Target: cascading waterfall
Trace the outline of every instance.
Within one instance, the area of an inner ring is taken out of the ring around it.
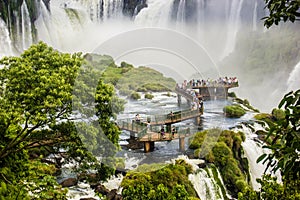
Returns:
[[[32,38],[31,23],[28,8],[26,2],[27,1],[23,1],[21,8],[22,27],[22,45],[23,49],[27,49],[32,43],[33,42]]]
[[[238,31],[240,27],[241,22],[240,21],[240,13],[242,8],[243,2],[243,0],[233,0],[231,4],[230,13],[228,21],[227,32],[227,36],[226,41],[225,48],[221,57],[222,58],[226,57],[226,56],[234,50],[236,37]]]
[[[259,3],[255,2],[253,13],[253,30],[256,31],[257,29],[257,8],[258,4]]]
[[[178,7],[177,15],[176,20],[176,25],[177,29],[178,27],[182,27],[185,23],[186,13],[186,1],[184,0],[180,0]]]
[[[165,1],[157,0],[149,0],[147,1],[148,7],[143,9],[135,16],[134,23],[139,26],[143,26],[162,27],[168,27],[168,25],[170,18],[171,12],[172,10],[173,0],[163,0]]]
[[[136,1],[135,10],[132,20],[123,14],[126,5],[124,0],[70,0],[66,1],[50,0],[50,12],[48,11],[43,1],[35,1],[37,8],[37,20],[31,25],[26,1],[22,4],[21,11],[15,15],[20,15],[17,21],[21,27],[18,34],[21,34],[19,41],[14,39],[12,40],[20,52],[32,43],[33,38],[31,30],[36,29],[37,33],[35,39],[44,41],[55,47],[64,51],[68,51],[74,47],[74,42],[69,41],[72,39],[78,40],[78,35],[87,35],[96,30],[97,31],[102,28],[102,32],[97,34],[102,36],[106,34],[104,25],[106,22],[115,21],[118,27],[126,19],[132,24],[121,31],[126,31],[137,27],[158,27],[174,29],[182,32],[190,36],[203,45],[215,59],[220,59],[224,57],[234,50],[236,35],[240,28],[240,23],[241,19],[240,15],[241,9],[244,5],[243,0],[227,0],[222,3],[216,0],[196,0],[192,1],[180,0],[147,0],[147,6],[138,12],[141,2]],[[257,1],[254,1],[255,6],[250,18],[246,19],[252,22],[255,29],[255,21],[262,16],[257,16],[259,10]],[[213,25],[217,21],[217,26]],[[118,29],[115,25],[113,29]],[[94,50],[89,47],[89,51]],[[74,20],[77,16],[78,20]],[[110,24],[111,28],[114,25]]]
[[[12,46],[11,48],[12,43],[10,38],[8,29],[4,21],[0,18],[0,47],[1,45],[0,52],[0,57],[13,54],[12,53]]]
[[[189,175],[189,179],[192,183],[193,184],[196,191],[201,200],[212,200],[210,199],[219,200],[223,200],[224,198],[220,187],[214,179],[211,171],[208,167],[208,173],[206,170],[199,168],[196,173],[192,174]]]
[[[298,62],[290,74],[288,79],[287,84],[288,88],[286,92],[290,92],[292,90],[296,90],[300,89],[300,78],[299,80],[300,74],[300,62]]]
[[[257,182],[256,179],[262,177],[265,171],[266,167],[266,165],[262,164],[262,162],[258,163],[256,162],[259,156],[260,156],[265,153],[266,153],[270,152],[266,149],[262,148],[263,142],[258,143],[259,139],[257,139],[258,135],[253,132],[253,130],[257,131],[260,130],[265,131],[265,129],[262,125],[255,123],[254,123],[252,127],[252,128],[245,126],[247,125],[241,124],[242,128],[241,129],[237,129],[237,131],[241,131],[246,135],[246,139],[242,144],[246,156],[249,162],[250,173],[251,177],[251,181],[252,185],[255,190],[258,190],[260,186]],[[279,180],[280,180],[280,176],[279,172],[275,174],[278,179]],[[270,173],[269,170],[268,173]]]
[[[123,5],[123,0],[103,0],[103,19],[106,20],[113,19],[117,19],[121,17],[122,17]]]

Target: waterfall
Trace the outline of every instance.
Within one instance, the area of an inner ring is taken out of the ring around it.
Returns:
[[[200,168],[195,174],[191,174],[189,175],[189,179],[192,183],[197,193],[201,200],[212,200],[210,199],[217,200],[223,200],[224,198],[220,187],[214,179],[213,177],[214,177],[211,171],[212,170],[208,168],[208,171],[205,170]]]
[[[177,15],[176,20],[176,27],[178,28],[182,27],[183,28],[185,23],[186,11],[186,1],[184,0],[180,0],[178,7]]]
[[[13,27],[21,26],[17,31],[9,30],[9,32],[15,36],[10,35],[13,44],[20,52],[31,44],[33,39],[32,30],[37,29],[36,39],[45,41],[46,43],[64,51],[73,51],[77,50],[82,51],[79,45],[75,45],[74,40],[76,41],[84,35],[89,35],[89,38],[82,38],[88,43],[96,43],[89,40],[108,35],[112,36],[120,32],[108,33],[105,31],[114,29],[119,31],[121,25],[125,22],[131,26],[126,26],[119,32],[130,30],[137,27],[160,27],[179,31],[191,37],[201,44],[215,59],[223,58],[234,50],[236,35],[240,28],[240,24],[241,20],[240,13],[243,6],[243,0],[227,0],[221,3],[216,0],[195,0],[191,1],[183,0],[147,0],[147,6],[140,10],[136,8],[141,5],[141,1],[136,1],[132,8],[127,8],[124,0],[50,0],[50,13],[47,9],[43,1],[36,1],[37,9],[35,24],[30,24],[30,18],[28,10],[29,7],[24,0],[19,12],[13,13],[17,19]],[[248,20],[254,23],[258,17],[256,11],[261,5],[254,1],[255,6],[253,12],[251,9],[251,18],[242,20]],[[131,19],[126,17],[123,13],[129,13],[125,9],[132,9],[135,13]],[[7,23],[11,23],[10,19]],[[106,25],[110,26],[107,29]],[[99,29],[102,29],[100,34]],[[94,50],[90,48],[89,51]]]
[[[103,18],[105,21],[109,19],[117,19],[121,17],[122,17],[123,5],[123,0],[103,0]]]
[[[148,7],[141,10],[136,16],[134,20],[135,24],[139,26],[164,27],[168,27],[168,24],[170,20],[171,11],[172,11],[173,0],[163,0],[165,1],[157,0],[148,0],[147,5],[148,3]]]
[[[231,6],[230,9],[230,13],[228,21],[227,31],[227,35],[225,47],[223,54],[221,58],[223,58],[225,57],[233,51],[235,47],[236,36],[240,26],[240,12],[242,8],[243,2],[243,0],[232,0]]]
[[[10,38],[9,31],[4,21],[0,18],[0,50],[0,59],[3,56],[11,55],[12,53],[12,43]]]
[[[256,0],[254,7],[253,14],[253,30],[256,31],[257,29],[257,7],[258,5]]]
[[[299,80],[300,74],[300,62],[298,62],[290,74],[287,82],[288,89],[287,89],[286,93],[291,91],[292,90],[296,90],[300,89],[300,78]]]
[[[28,8],[26,2],[27,1],[23,1],[21,8],[22,27],[22,45],[23,49],[27,49],[32,43],[33,42],[32,38],[31,23]]]
[[[258,163],[256,162],[259,156],[263,155],[262,154],[270,152],[266,149],[262,148],[263,143],[258,143],[259,139],[255,139],[258,137],[257,134],[253,133],[253,130],[257,131],[260,130],[266,131],[264,130],[266,129],[259,124],[255,123],[254,124],[252,128],[248,127],[243,124],[242,125],[241,131],[246,135],[246,139],[242,144],[245,154],[249,162],[250,173],[251,177],[251,181],[252,185],[255,190],[258,190],[260,186],[261,185],[257,183],[256,179],[262,177],[266,168],[266,165],[262,164],[262,162]],[[280,180],[280,176],[279,172],[275,174],[278,178],[278,180]],[[268,173],[270,173],[269,170]]]

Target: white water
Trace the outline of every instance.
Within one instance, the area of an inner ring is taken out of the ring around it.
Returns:
[[[296,66],[294,68],[292,72],[290,73],[287,83],[288,88],[286,92],[290,92],[291,90],[295,90],[293,91],[300,89],[300,62],[298,62]]]
[[[257,178],[261,178],[265,171],[266,167],[266,165],[262,164],[262,162],[257,163],[256,160],[257,162],[258,157],[265,153],[271,152],[266,149],[262,148],[263,144],[263,142],[258,142],[259,140],[257,134],[253,133],[251,129],[252,128],[246,127],[246,126],[242,124],[242,129],[237,129],[237,131],[241,131],[246,135],[246,139],[242,144],[246,156],[249,162],[250,173],[251,177],[251,182],[254,189],[257,190],[260,188],[260,184],[258,184],[256,180]],[[261,130],[265,131],[265,128],[260,125],[261,124],[254,123],[253,127],[255,131]],[[276,173],[278,180],[280,180],[280,174]],[[268,174],[271,171],[267,171]]]
[[[253,30],[256,31],[257,29],[257,9],[258,5],[256,1],[255,3],[253,13]]]
[[[168,22],[169,22],[172,9],[173,0],[166,0],[162,1],[154,0],[149,0],[147,1],[148,7],[141,10],[134,20],[134,23],[140,27],[168,27]]]
[[[184,0],[180,0],[178,7],[177,13],[176,24],[176,28],[179,29],[184,29],[184,25],[186,21],[185,19],[186,15],[186,1]]]
[[[12,54],[12,43],[10,38],[8,29],[4,21],[0,18],[0,49],[0,57],[10,55]]]
[[[229,0],[221,4],[215,0],[210,0],[209,3],[203,0],[192,1],[194,10],[190,11],[191,7],[187,7],[189,1],[184,0],[180,0],[176,11],[173,7],[174,0],[147,0],[148,7],[143,9],[131,20],[127,19],[123,14],[123,0],[70,0],[66,1],[56,0],[51,0],[50,5],[51,15],[41,0],[38,4],[38,10],[39,16],[35,23],[38,34],[38,40],[42,40],[63,51],[92,51],[98,43],[98,45],[110,37],[117,34],[140,27],[157,27],[168,28],[182,32],[190,36],[199,42],[218,60],[221,54],[225,56],[234,50],[236,34],[240,28],[240,11],[243,5],[243,1],[233,0]],[[20,41],[16,41],[16,47],[20,46],[20,51],[28,47],[32,42],[32,36],[31,34],[32,24],[30,23],[28,9],[25,1],[21,9],[21,15],[18,20],[22,30],[18,30],[21,38]],[[172,12],[175,16],[175,19],[170,17]],[[213,25],[216,21],[217,26]],[[226,34],[226,40],[223,39]],[[254,10],[253,14],[258,11]],[[189,21],[193,21],[191,25]],[[188,17],[192,19],[186,19]]]
[[[189,175],[189,179],[192,183],[193,184],[196,191],[201,200],[223,200],[224,198],[222,194],[221,188],[218,185],[215,180],[211,178],[213,175],[210,169],[208,174],[204,169],[198,169],[198,170],[195,174],[191,174]]]
[[[241,24],[240,14],[243,3],[244,0],[233,0],[231,5],[229,18],[228,23],[227,31],[227,35],[225,47],[221,58],[223,58],[230,54],[234,50],[236,41],[236,36]]]
[[[27,6],[26,1],[23,1],[21,8],[22,27],[22,46],[23,50],[27,49],[32,43],[33,42],[32,38],[32,34],[31,29],[32,29],[31,24],[29,13]]]

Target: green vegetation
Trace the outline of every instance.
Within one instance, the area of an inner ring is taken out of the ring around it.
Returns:
[[[226,130],[214,129],[210,129],[195,134],[190,143],[190,148],[195,149],[194,153],[195,157],[204,159],[210,163],[214,163],[218,168],[223,178],[225,185],[228,190],[232,192],[232,195],[237,196],[238,192],[243,191],[247,184],[245,176],[249,177],[248,161],[242,158],[243,150],[241,144],[245,139],[245,136],[240,132],[236,133],[232,131]]]
[[[134,92],[130,95],[130,99],[136,100],[141,99],[141,95],[137,92]]]
[[[229,106],[225,106],[223,109],[223,113],[224,112],[226,117],[227,117],[237,118],[242,116],[247,113],[246,112],[240,105],[227,105]]]
[[[134,68],[127,72],[123,74],[122,78],[121,78],[115,86],[119,89],[121,94],[128,95],[128,92],[135,91],[150,92],[167,91],[171,91],[174,87],[175,89],[175,81],[171,78],[165,78],[161,73],[154,70],[150,68],[144,67],[140,67],[138,68]]]
[[[192,172],[191,166],[190,166],[182,160],[177,160],[175,164],[170,164],[166,166],[162,167],[161,165],[157,166],[155,165],[153,169],[157,169],[158,170],[145,172],[134,171],[128,172],[121,184],[123,188],[122,193],[124,199],[132,200],[133,199],[137,200],[142,199],[151,200],[164,199],[168,200],[185,199],[198,199],[195,191],[191,183],[188,179],[188,174]],[[149,169],[152,165],[144,167],[140,167],[144,169]]]
[[[69,54],[61,53],[41,42],[32,46],[19,57],[5,57],[0,62],[3,67],[0,71],[0,167],[0,196],[5,199],[66,199],[64,190],[57,184],[54,174],[61,165],[73,161],[77,161],[77,171],[96,170],[98,178],[103,180],[113,173],[114,169],[99,162],[92,153],[101,153],[109,151],[113,154],[117,148],[119,135],[119,130],[111,120],[113,116],[113,111],[117,112],[122,109],[122,104],[114,94],[114,90],[112,86],[99,81],[101,72],[91,69],[87,66],[82,66],[83,60],[81,54]],[[85,115],[83,106],[88,107],[95,106],[98,119],[92,123],[96,123],[100,125],[103,134],[97,134],[98,130],[91,128],[86,124],[72,121],[72,110],[74,106]],[[62,156],[65,160],[51,164],[44,164],[44,158],[50,154]],[[105,148],[102,144],[105,138],[115,148],[109,149]],[[79,135],[80,128],[86,131]],[[95,88],[91,88],[91,82],[95,83]],[[83,88],[86,95],[77,95],[82,93]],[[80,69],[85,71],[78,76]]]
[[[149,99],[153,99],[154,97],[155,96],[149,93],[146,93],[144,97],[144,98]]]
[[[289,20],[291,22],[295,22],[296,20],[300,20],[300,14],[299,7],[300,9],[300,4],[299,0],[265,0],[266,4],[266,7],[269,11],[269,16],[262,18],[266,21],[264,21],[264,25],[268,28],[272,26],[273,24],[278,25],[280,21],[284,21],[285,22]]]
[[[172,91],[175,87],[175,82],[172,78],[168,78],[164,77],[161,73],[157,71],[147,67],[142,67],[134,68],[134,66],[123,61],[119,67],[114,62],[112,58],[110,59],[108,58],[104,71],[103,75],[103,79],[105,83],[110,83],[114,85],[119,91],[121,95],[130,96],[134,92],[155,92]],[[98,65],[97,61],[100,58],[95,57],[97,55],[88,55],[88,60],[93,66]],[[102,60],[101,56],[100,60]]]
[[[280,170],[284,182],[294,181],[298,180],[299,185],[300,171],[300,163],[299,159],[300,145],[299,129],[300,125],[300,90],[297,91],[286,94],[279,104],[279,108],[284,108],[284,114],[279,110],[273,110],[273,113],[281,113],[277,117],[273,127],[269,130],[268,137],[274,138],[271,144],[270,144],[265,147],[274,150],[269,154],[263,154],[257,161],[265,160],[267,162],[267,166],[271,168],[273,172]],[[274,164],[274,159],[278,159],[278,163]]]
[[[297,27],[292,27],[292,25],[284,24],[280,27],[280,31],[275,28],[259,34],[259,31],[241,32],[237,36],[235,51],[223,60],[221,69],[225,72],[235,70],[235,69],[230,66],[237,66],[236,75],[240,80],[243,80],[243,85],[247,90],[242,91],[244,96],[248,95],[250,96],[257,95],[258,99],[264,93],[269,93],[270,91],[274,91],[274,86],[278,83],[277,80],[279,80],[283,83],[300,59],[300,35]],[[270,95],[269,99],[266,95],[265,102],[272,102],[273,100]],[[263,87],[254,83],[260,83],[264,85]]]
[[[295,200],[300,198],[300,164],[299,158],[300,144],[299,134],[300,120],[300,112],[299,108],[300,104],[300,89],[295,92],[291,92],[285,95],[278,107],[272,111],[272,115],[264,114],[256,116],[257,119],[261,119],[267,122],[270,127],[267,137],[268,142],[264,147],[272,150],[271,153],[261,155],[256,162],[263,162],[267,164],[267,169],[270,168],[272,172],[280,171],[282,179],[282,183],[277,181],[277,179],[267,174],[257,181],[261,184],[261,189],[258,191],[253,191],[251,188],[247,187],[239,194],[239,200],[281,199]]]
[[[229,92],[228,95],[228,97],[236,98],[237,97],[235,93],[233,92]]]
[[[252,107],[247,99],[242,100],[242,99],[236,97],[236,98],[233,99],[234,102],[238,102],[237,103],[242,105],[248,109],[255,112],[259,112],[259,110],[254,108],[255,107]]]

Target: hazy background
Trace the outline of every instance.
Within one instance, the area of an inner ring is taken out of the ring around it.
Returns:
[[[34,37],[45,42],[64,52],[94,52],[113,56],[117,63],[124,61],[139,66],[150,66],[175,79],[179,82],[197,77],[201,79],[214,78],[221,76],[238,76],[240,87],[233,90],[239,97],[249,99],[250,103],[262,111],[269,111],[277,105],[279,101],[288,90],[299,88],[300,35],[300,26],[298,22],[294,24],[281,24],[270,29],[264,28],[261,20],[267,13],[261,0],[248,1],[244,0],[150,0],[145,1],[131,0],[104,0],[102,5],[99,0],[50,0],[49,10],[43,2],[38,4],[37,18],[32,22],[28,13],[27,4],[23,3],[19,15],[16,19],[18,27],[14,33],[10,33],[10,30],[4,20],[0,20],[0,56],[7,55],[17,55],[30,46],[34,41]],[[30,31],[33,26],[36,30],[36,35],[32,36]],[[129,8],[129,2],[133,7]]]

